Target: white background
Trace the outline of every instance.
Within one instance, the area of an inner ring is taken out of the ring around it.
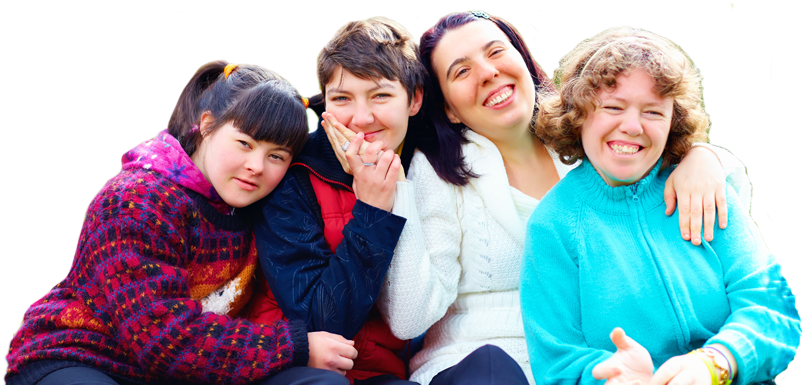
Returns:
[[[302,2],[297,1],[221,2],[22,2],[7,0],[0,5],[0,124],[0,216],[0,295],[3,304],[0,319],[0,351],[5,351],[27,308],[67,275],[87,205],[105,181],[118,172],[122,153],[164,128],[182,88],[198,66],[215,59],[263,65],[282,74],[306,96],[319,92],[315,72],[317,53],[338,28],[349,21],[380,15],[399,21],[417,37],[446,13],[479,8],[507,19],[521,31],[537,60],[550,75],[559,59],[579,42],[611,26],[626,25],[648,29],[674,40],[691,56],[704,75],[705,101],[712,120],[711,141],[730,149],[746,163],[754,186],[754,213],[772,250],[778,255],[805,318],[809,315],[806,252],[809,211],[806,207],[805,159],[809,125],[807,118],[809,7],[804,1],[679,1],[557,1],[449,1],[445,4],[434,1]],[[779,379],[779,384],[806,384],[809,380],[806,338],[796,360]]]

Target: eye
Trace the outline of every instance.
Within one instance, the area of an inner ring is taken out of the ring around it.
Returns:
[[[330,100],[334,102],[348,101],[348,98],[345,96],[335,96],[330,99]]]
[[[496,47],[498,48],[495,48],[491,51],[489,56],[492,57],[493,57],[505,51],[505,49],[501,47]]]
[[[392,97],[392,95],[387,93],[379,93],[381,94],[376,94],[372,97],[375,99],[382,99]]]
[[[285,158],[281,155],[277,154],[273,153],[275,154],[270,154],[269,157],[272,160],[277,161],[281,161],[281,162],[285,161]]]
[[[243,140],[238,140],[238,141],[241,146],[249,149],[253,147],[247,142]]]
[[[456,70],[455,77],[456,79],[469,72],[469,68],[462,68],[457,71]]]

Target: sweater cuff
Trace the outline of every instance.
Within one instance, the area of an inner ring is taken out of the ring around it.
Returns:
[[[737,366],[737,372],[734,376],[735,378],[734,383],[739,384],[745,384],[753,382],[759,363],[758,355],[755,347],[740,331],[732,330],[722,330],[716,335],[705,342],[704,347],[713,344],[721,344],[727,348],[734,356]]]
[[[309,348],[308,335],[305,323],[300,320],[288,320],[288,330],[293,346],[293,359],[292,366],[307,366],[309,359]]]
[[[379,247],[392,253],[395,248],[404,227],[406,219],[386,211],[367,204],[358,199],[352,210],[352,214],[354,218],[347,227],[352,226],[354,232],[366,240]]]

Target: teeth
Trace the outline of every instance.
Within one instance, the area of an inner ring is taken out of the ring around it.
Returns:
[[[622,154],[629,155],[637,153],[639,150],[639,146],[625,145],[610,145],[610,148],[615,152],[619,154]]]
[[[500,103],[510,97],[513,93],[513,91],[511,87],[506,87],[502,93],[496,97],[492,98],[492,99],[484,105],[488,106],[493,106]]]

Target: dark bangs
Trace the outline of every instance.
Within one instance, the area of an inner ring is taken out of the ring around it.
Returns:
[[[296,90],[286,82],[281,80],[270,80],[249,90],[222,116],[215,122],[214,129],[218,129],[223,124],[230,122],[240,131],[258,141],[265,141],[288,148],[293,154],[297,154],[302,148],[308,136],[308,129],[306,111],[301,99]]]

